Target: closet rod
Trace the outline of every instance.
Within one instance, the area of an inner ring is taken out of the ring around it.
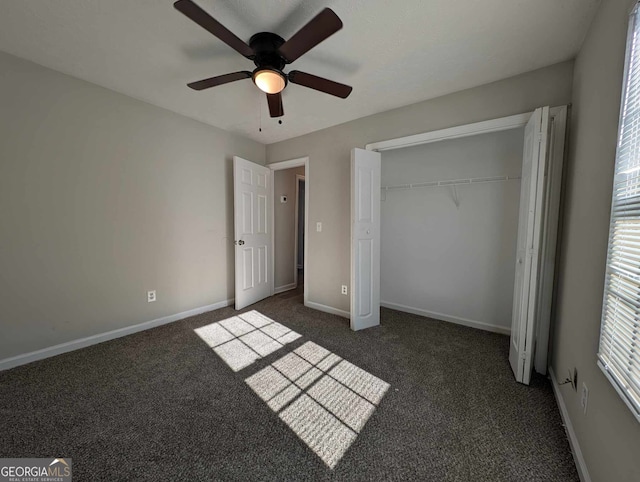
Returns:
[[[489,177],[477,178],[461,179],[449,180],[433,181],[390,186],[383,186],[381,189],[385,191],[393,190],[406,189],[421,188],[425,187],[452,186],[470,184],[474,184],[494,182],[522,179],[520,176],[499,176],[497,177]]]

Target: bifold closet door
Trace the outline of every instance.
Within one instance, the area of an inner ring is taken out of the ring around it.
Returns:
[[[543,214],[543,204],[545,181],[545,171],[547,160],[547,147],[549,135],[550,115],[548,106],[535,110],[525,128],[517,242],[514,293],[509,360],[516,379],[520,383],[529,384],[533,367],[534,349],[534,338],[536,330],[536,313],[538,290],[539,259]]]
[[[381,153],[356,148],[351,151],[351,292],[350,325],[352,330],[358,330],[375,326],[380,324],[380,202],[381,180]]]

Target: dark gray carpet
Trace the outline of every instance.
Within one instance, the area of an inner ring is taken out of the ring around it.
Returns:
[[[383,309],[382,326],[354,334],[344,319],[303,307],[299,293],[283,293],[251,307],[302,334],[302,338],[235,374],[192,330],[235,314],[234,309],[227,308],[0,373],[0,457],[72,457],[75,480],[367,480],[476,481],[579,481],[549,381],[537,375],[529,388],[514,382],[508,362],[508,337]],[[244,382],[245,378],[309,340],[315,342],[392,385],[337,467],[331,471]]]

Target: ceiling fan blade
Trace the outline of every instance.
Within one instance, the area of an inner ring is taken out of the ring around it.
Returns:
[[[191,0],[179,0],[174,3],[174,7],[190,19],[202,27],[247,58],[253,58],[255,54],[252,49],[248,45],[211,16]]]
[[[282,99],[281,92],[276,94],[266,94],[270,113],[270,117],[274,118],[283,116],[284,114]]]
[[[347,85],[332,81],[327,79],[303,72],[294,70],[289,73],[288,76],[290,82],[297,84],[322,92],[342,98],[347,98],[352,91],[352,87]]]
[[[206,89],[220,85],[252,77],[252,73],[248,71],[240,71],[237,72],[226,74],[205,79],[187,84],[191,88],[198,91]]]
[[[286,59],[287,63],[291,63],[333,34],[342,28],[343,24],[339,17],[330,8],[326,8],[310,21],[279,48],[280,54]]]

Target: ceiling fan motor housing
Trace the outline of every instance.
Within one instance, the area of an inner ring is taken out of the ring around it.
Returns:
[[[263,32],[255,34],[251,38],[249,44],[255,53],[253,60],[257,68],[271,68],[282,72],[286,64],[285,60],[278,51],[279,47],[284,44],[285,40],[276,34],[269,32]]]

